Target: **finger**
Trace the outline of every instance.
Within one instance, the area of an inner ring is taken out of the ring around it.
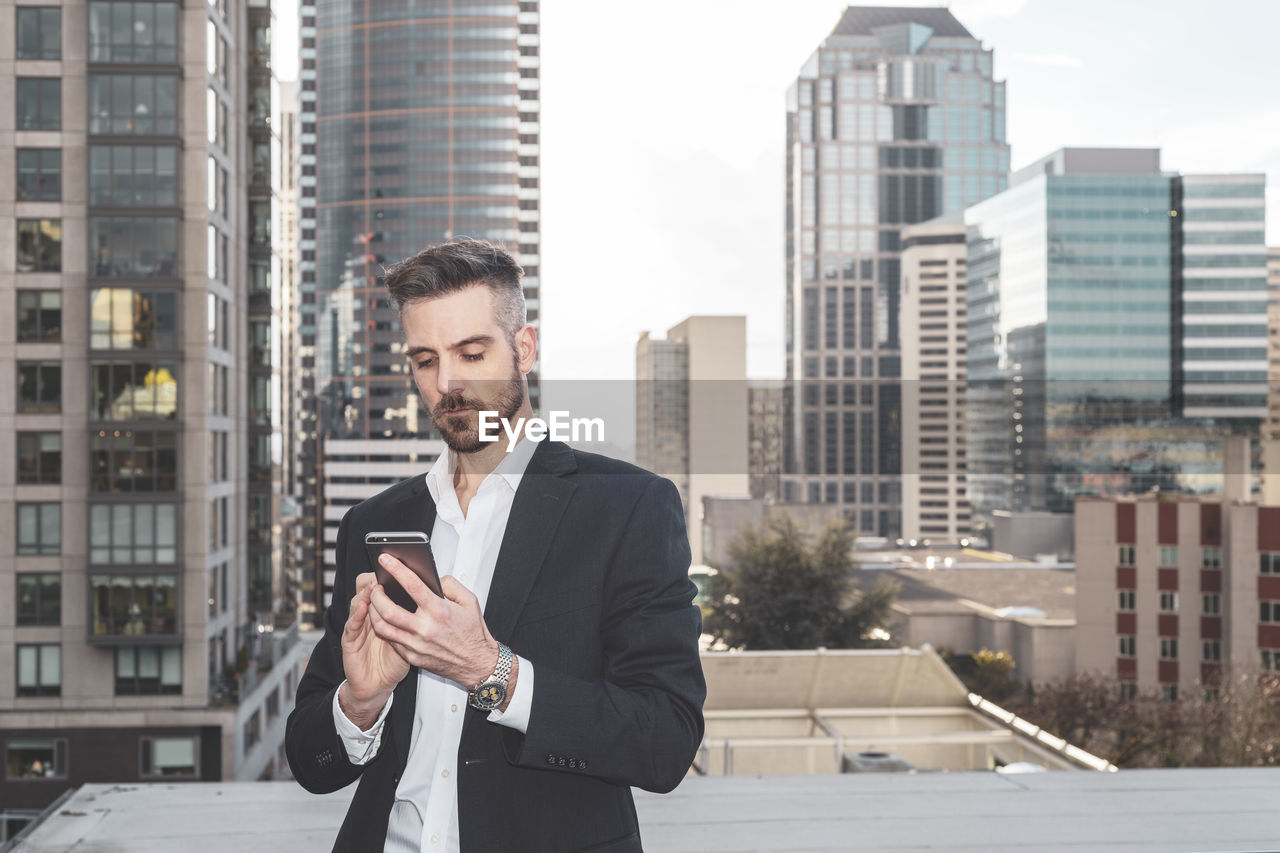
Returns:
[[[408,595],[417,603],[420,608],[430,607],[429,601],[435,596],[416,574],[399,560],[392,555],[383,553],[380,558],[381,565],[397,580]]]
[[[372,572],[366,572],[356,575],[356,589],[358,593],[376,582],[376,575]]]
[[[445,575],[441,580],[441,585],[444,597],[458,605],[469,607],[473,605],[478,609],[478,599],[467,587],[451,575]]]
[[[380,620],[394,624],[405,630],[413,630],[413,615],[409,613],[390,599],[385,592],[384,588],[379,584],[374,587],[370,603],[372,609],[371,612]]]
[[[378,620],[374,622],[373,629],[376,636],[385,641],[406,648],[400,654],[404,657],[415,636],[409,632],[385,620]]]

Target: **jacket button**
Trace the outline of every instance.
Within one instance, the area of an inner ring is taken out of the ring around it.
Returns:
[[[587,760],[579,760],[578,765],[579,770],[587,770]]]
[[[555,765],[557,757],[553,754],[549,754],[546,756],[546,760],[549,765]]]
[[[568,762],[568,768],[576,769],[578,765],[577,759],[570,758]]]
[[[566,758],[562,757],[559,757],[557,762],[559,766],[564,767],[567,763]]]

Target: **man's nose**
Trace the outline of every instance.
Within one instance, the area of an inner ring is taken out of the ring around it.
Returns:
[[[461,379],[452,376],[447,368],[443,367],[437,373],[437,391],[442,395],[449,393],[462,391],[464,384]]]

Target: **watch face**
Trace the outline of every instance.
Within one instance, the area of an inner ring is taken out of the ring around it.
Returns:
[[[501,706],[506,698],[506,689],[504,685],[496,681],[483,684],[476,690],[475,697],[476,705],[483,709],[490,710]]]

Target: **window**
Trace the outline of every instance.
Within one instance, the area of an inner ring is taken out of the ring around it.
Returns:
[[[90,6],[89,29],[90,62],[141,63],[172,63],[177,61],[177,9],[174,3],[131,2],[92,2]]]
[[[43,779],[64,779],[67,774],[67,743],[65,739],[18,738],[6,742],[6,778],[10,780]]]
[[[243,735],[244,751],[247,756],[252,749],[261,740],[260,729],[260,712],[256,709],[244,724],[243,729]]]
[[[59,696],[61,692],[61,650],[59,644],[41,644],[37,645],[16,645],[17,663],[17,696],[22,697],[51,696]]]
[[[90,348],[113,350],[146,349],[177,349],[177,290],[140,290],[128,288],[94,288],[90,296]]]
[[[1280,574],[1280,552],[1260,552],[1259,557],[1259,569],[1261,574]]]
[[[142,278],[173,277],[177,276],[178,220],[173,217],[119,217],[94,217],[90,219],[91,274],[98,278]]]
[[[1202,661],[1212,663],[1221,661],[1221,641],[1217,640],[1210,640],[1202,642]]]
[[[1121,702],[1130,702],[1137,698],[1137,685],[1135,681],[1129,680],[1119,681],[1118,690],[1119,698]]]
[[[90,383],[91,401],[89,417],[91,421],[117,421],[174,419],[177,399],[176,363],[148,361],[104,362],[95,361],[90,363]]]
[[[276,719],[277,719],[280,713],[279,689],[274,689],[267,697],[265,704],[265,712],[268,725]]]
[[[1132,545],[1122,545],[1118,546],[1117,564],[1121,566],[1130,566],[1134,565],[1134,555],[1135,547]]]
[[[17,411],[21,413],[58,413],[61,409],[61,364],[57,362],[17,362]]]
[[[1264,623],[1275,623],[1280,622],[1280,601],[1269,601],[1265,600],[1260,602],[1260,621]]]
[[[16,575],[16,599],[17,607],[16,624],[20,626],[58,626],[61,622],[61,574],[56,572],[49,573],[20,573]]]
[[[1280,671],[1280,649],[1261,649],[1261,668],[1265,671]]]
[[[17,219],[17,272],[61,272],[61,221],[57,219]]]
[[[1136,654],[1136,637],[1133,635],[1120,635],[1118,638],[1118,653],[1120,657],[1133,658]]]
[[[1159,611],[1162,613],[1178,613],[1178,592],[1161,591],[1159,601]]]
[[[57,503],[18,503],[17,508],[17,555],[55,555],[60,553],[61,527],[61,505]]]
[[[1117,609],[1121,611],[1133,611],[1135,608],[1135,601],[1136,591],[1132,589],[1123,589],[1118,591],[1118,600]]]
[[[140,739],[140,750],[139,773],[142,778],[196,778],[199,774],[198,754],[198,738],[194,736],[185,737],[144,737]]]
[[[1176,660],[1178,656],[1177,646],[1178,640],[1172,637],[1162,637],[1160,640],[1160,658],[1166,660]]]
[[[181,647],[166,647],[145,646],[118,648],[115,657],[115,695],[147,695],[180,694],[182,689],[181,674]]]
[[[55,343],[61,340],[61,292],[49,290],[22,290],[17,292],[17,343]]]
[[[173,146],[138,145],[134,146],[108,146],[96,145],[90,147],[90,203],[95,205],[114,206],[172,206],[177,204],[177,149]]]
[[[57,484],[61,482],[61,434],[57,432],[19,432],[17,436],[18,456],[18,473],[17,483],[22,484]]]
[[[173,635],[179,633],[176,575],[94,575],[90,577],[91,601],[91,633],[94,637]]]
[[[1161,698],[1163,702],[1176,702],[1178,698],[1178,684],[1161,684]]]
[[[17,79],[16,94],[17,111],[16,126],[17,130],[61,130],[61,78],[47,78],[31,77]]]
[[[61,150],[56,148],[19,148],[17,152],[17,201],[57,201],[61,199]]]
[[[61,58],[61,30],[60,7],[17,7],[17,58],[29,60],[57,60]]]
[[[1163,567],[1177,567],[1177,546],[1161,546],[1159,550],[1159,565]]]
[[[126,430],[100,430],[90,437],[91,488],[95,492],[171,492],[176,490],[177,457],[176,450],[176,433],[168,431]]]
[[[1204,615],[1216,615],[1220,614],[1221,600],[1219,594],[1214,593],[1212,594],[1204,594],[1202,597],[1202,611]]]
[[[89,130],[90,134],[129,135],[174,135],[177,131],[177,76],[169,74],[92,74],[89,79]]]
[[[176,561],[176,507],[172,504],[136,503],[116,503],[109,505],[91,505],[90,510],[90,564],[101,565],[168,564]]]
[[[1212,568],[1216,569],[1221,567],[1221,548],[1217,547],[1204,548],[1202,554],[1202,568]]]

